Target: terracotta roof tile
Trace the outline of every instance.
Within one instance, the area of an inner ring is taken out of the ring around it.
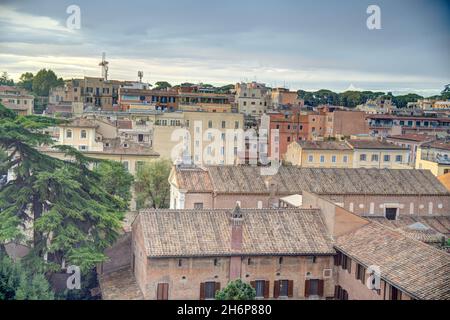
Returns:
[[[142,230],[148,257],[209,256],[231,255],[237,253],[231,250],[231,233],[230,210],[155,210],[143,210],[139,215],[135,223],[140,223]],[[285,210],[263,209],[259,210],[241,209],[243,216],[243,248],[237,255],[293,255],[316,254],[333,254],[332,239],[328,234],[320,214],[319,210],[303,209],[291,209]]]
[[[408,237],[374,221],[354,231],[337,238],[335,247],[350,257],[367,266],[376,265],[380,267],[381,277],[395,286],[418,299],[450,299],[450,255],[441,250]]]

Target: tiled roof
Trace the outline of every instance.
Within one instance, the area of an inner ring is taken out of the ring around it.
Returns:
[[[398,288],[418,299],[432,300],[436,299],[445,300],[450,299],[450,255],[440,250],[416,240],[410,238],[378,223],[373,222],[354,231],[337,238],[335,248],[366,266],[376,265],[380,267],[381,277]]]
[[[64,123],[59,126],[63,126],[72,127],[91,128],[97,128],[98,126],[94,121],[84,118],[76,118],[71,121],[71,122],[66,124]]]
[[[297,143],[303,148],[301,149],[310,150],[352,150],[352,149],[346,142],[342,141],[343,142],[335,141],[298,141]]]
[[[176,181],[179,189],[183,190],[187,190],[191,192],[212,192],[213,188],[209,176],[208,171],[198,168],[184,168],[176,167]]]
[[[450,216],[417,216],[399,215],[397,220],[389,220],[384,217],[370,217],[368,216],[364,217],[374,221],[376,221],[386,226],[396,229],[404,228],[416,223],[420,223],[430,227],[438,233],[450,237]]]
[[[143,300],[144,297],[136,281],[136,279],[130,266],[123,269],[99,276],[98,278],[103,300]]]
[[[422,145],[422,148],[432,148],[444,150],[450,150],[450,142],[448,141],[435,141],[433,142],[432,142]]]
[[[391,143],[378,141],[379,140],[348,140],[348,143],[355,149],[385,149],[402,150],[406,150],[408,149]]]
[[[429,170],[368,169],[364,168],[351,169],[345,168],[304,168],[293,166],[281,166],[275,176],[261,176],[261,167],[247,166],[210,166],[205,168],[209,174],[209,176],[202,171],[195,171],[191,172],[191,178],[200,181],[195,187],[197,191],[210,192],[212,188],[214,192],[235,194],[239,193],[258,194],[268,194],[270,185],[273,184],[277,195],[301,194],[304,190],[322,195],[361,194],[392,195],[450,195],[448,191]]]
[[[135,223],[139,223],[142,227],[145,246],[149,257],[213,256],[234,255],[288,255],[323,254],[333,254],[332,239],[328,234],[320,214],[319,210],[305,209],[287,209],[283,210],[265,209],[241,209],[243,217],[243,241],[242,250],[237,253],[231,250],[231,231],[230,210],[147,210],[141,211]]]
[[[436,137],[431,135],[421,134],[405,134],[401,135],[396,135],[388,136],[388,139],[403,140],[418,142],[423,142],[432,140],[436,139]]]

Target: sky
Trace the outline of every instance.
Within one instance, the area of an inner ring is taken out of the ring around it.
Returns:
[[[294,90],[316,90],[325,88],[340,92],[350,88],[358,90],[390,91],[396,94],[412,92],[426,96],[437,94],[450,82],[450,2],[445,0],[280,0],[274,1],[238,0],[216,1],[212,0],[128,1],[72,0],[0,0],[0,72],[6,71],[16,81],[23,72],[36,72],[42,68],[50,68],[63,78],[74,78],[86,76],[102,76],[98,65],[104,51],[109,62],[109,79],[137,80],[137,70],[143,70],[145,82],[168,81],[174,84],[188,82],[221,85],[245,81],[259,81],[273,87],[284,86]],[[365,24],[370,15],[366,12],[369,5],[378,5],[381,13],[381,29],[369,30]],[[70,4],[80,7],[80,30],[68,29],[66,23],[70,14],[65,11]]]

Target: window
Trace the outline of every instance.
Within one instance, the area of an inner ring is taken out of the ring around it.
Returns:
[[[334,154],[332,157],[332,163],[336,163],[336,157]]]
[[[372,162],[378,162],[379,158],[377,154],[372,154],[371,159]]]
[[[222,121],[222,128],[226,128],[226,121]]]
[[[216,291],[220,290],[220,283],[216,282],[206,282],[201,284],[201,299],[214,299]]]
[[[313,162],[313,155],[309,155],[308,158],[308,162]]]
[[[348,162],[348,157],[349,156],[345,155],[343,157],[343,162],[346,163]]]
[[[323,290],[324,282],[323,280],[315,279],[305,280],[305,297],[314,296],[322,296],[323,294]]]
[[[287,137],[287,142],[290,142],[291,141],[291,137]]]
[[[323,163],[325,162],[325,158],[324,155],[321,155],[320,158],[320,162]]]
[[[128,171],[129,169],[129,165],[128,161],[123,161],[123,164],[122,162],[124,169]]]
[[[334,296],[335,300],[348,300],[348,295],[347,291],[342,288],[342,287],[338,285],[339,286],[335,286],[335,294]]]
[[[389,295],[389,299],[392,300],[401,300],[401,291],[395,287],[391,285],[390,288]]]
[[[212,122],[210,119],[208,122],[208,128],[212,128]]]
[[[390,155],[384,155],[384,162],[390,162]]]
[[[360,280],[364,285],[365,283],[365,276],[366,268],[359,264],[357,264],[355,276],[357,280]]]
[[[402,155],[397,155],[396,158],[396,162],[402,162]]]
[[[86,139],[87,138],[87,134],[86,130],[81,130],[80,135],[81,139]]]
[[[360,161],[366,161],[367,158],[366,154],[361,154],[360,157]]]
[[[144,135],[142,134],[138,134],[138,142],[143,142],[144,140]]]
[[[235,121],[235,129],[239,129],[239,121]]]
[[[279,296],[284,297],[288,297],[289,289],[289,280],[280,280],[279,283]]]
[[[66,132],[66,138],[72,138],[72,130],[70,129],[69,128]]]
[[[386,219],[391,220],[396,220],[397,210],[397,208],[386,208],[385,215]]]
[[[157,300],[168,300],[168,292],[169,284],[167,283],[158,283],[157,288]]]
[[[259,298],[268,298],[269,281],[262,280],[259,280],[251,282],[251,285],[255,288],[256,292],[256,297]],[[267,290],[266,288],[267,285]]]
[[[203,208],[203,203],[194,203],[194,209],[198,210],[202,210]]]

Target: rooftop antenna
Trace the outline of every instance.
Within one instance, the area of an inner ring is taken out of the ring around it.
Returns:
[[[105,81],[107,81],[108,76],[108,72],[109,68],[108,66],[109,62],[105,60],[105,58],[106,56],[104,51],[102,54],[102,60],[99,64],[102,68],[102,76]]]
[[[142,83],[142,79],[144,74],[143,71],[138,71],[138,74],[139,82]]]

